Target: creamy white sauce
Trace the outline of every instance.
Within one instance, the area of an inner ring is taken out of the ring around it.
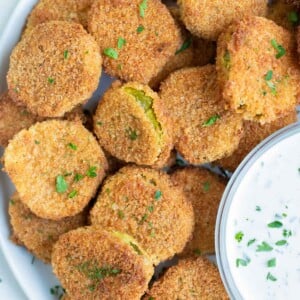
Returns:
[[[252,166],[240,184],[233,198],[226,227],[226,247],[230,271],[241,296],[245,299],[273,299],[287,300],[300,299],[300,170],[300,132],[278,143],[273,147],[265,152]],[[257,246],[261,244],[265,242],[274,249],[267,252],[257,252]],[[269,228],[268,224],[275,221],[282,223],[282,228]],[[247,266],[236,266],[236,259],[248,261]],[[240,243],[235,238],[235,234],[241,231],[244,235]],[[276,258],[276,267],[268,267],[267,262]],[[277,246],[276,242],[286,240],[286,245]],[[254,238],[255,242],[248,246],[248,242]],[[283,230],[287,230],[284,237]],[[271,274],[267,280],[268,273]],[[288,235],[291,230],[291,236]]]

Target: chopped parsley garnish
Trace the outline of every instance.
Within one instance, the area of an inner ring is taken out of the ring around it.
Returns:
[[[273,258],[267,261],[267,266],[270,267],[276,267],[276,258]]]
[[[277,52],[276,56],[274,56],[278,59],[280,58],[286,54],[286,52],[285,48],[281,45],[279,45],[275,39],[272,39],[271,42],[271,44],[273,47]]]
[[[69,51],[67,50],[65,50],[63,54],[65,60],[66,59],[69,57]]]
[[[193,253],[198,256],[201,256],[201,250],[197,248],[195,249],[194,249]]]
[[[275,243],[277,246],[282,246],[287,244],[287,241],[285,240],[280,240]]]
[[[242,240],[244,236],[244,233],[241,231],[237,232],[235,235],[235,239],[238,240],[236,241],[240,243]]]
[[[292,23],[292,25],[297,25],[299,22],[299,16],[297,12],[295,11],[291,11],[288,15],[288,21]]]
[[[96,123],[98,126],[102,126],[104,124],[100,121],[99,121]]]
[[[147,219],[148,218],[148,214],[144,214],[141,219],[139,223],[139,224],[143,224]]]
[[[259,252],[269,252],[273,250],[273,246],[272,248],[268,243],[267,244],[264,240],[261,245],[257,245],[257,247],[256,251]]]
[[[269,70],[265,76],[266,83],[269,88],[270,88],[273,95],[277,94],[276,93],[276,87],[274,83],[270,81],[273,77],[273,71],[271,70]]]
[[[256,211],[261,211],[261,207],[260,206],[256,206]]]
[[[154,195],[154,199],[157,200],[159,200],[161,198],[162,194],[163,193],[159,190],[157,190]]]
[[[245,267],[250,263],[250,259],[249,258],[245,259],[238,258],[237,260],[236,258],[236,267],[242,266]]]
[[[78,182],[84,178],[84,175],[82,175],[78,173],[76,175],[75,173],[74,180],[76,182]]]
[[[207,127],[211,126],[216,123],[217,120],[220,119],[220,116],[217,114],[212,116],[202,124],[202,127]]]
[[[122,64],[118,64],[117,66],[118,70],[122,70],[123,66],[122,68]]]
[[[283,236],[286,238],[292,236],[292,234],[291,230],[284,229],[283,232]]]
[[[277,281],[277,278],[274,276],[269,272],[267,275],[266,279],[272,281]]]
[[[133,141],[137,139],[138,137],[138,135],[136,131],[129,127],[130,128],[126,129],[126,132],[128,136],[130,139],[131,140]]]
[[[138,255],[142,255],[142,252],[137,245],[132,242],[130,242],[130,245]]]
[[[96,170],[97,170],[96,166],[91,166],[88,170],[86,174],[88,177],[93,178],[97,177],[97,175]]]
[[[69,193],[68,198],[72,199],[73,198],[77,196],[78,192],[75,190],[73,190],[73,191]]]
[[[54,78],[50,77],[48,77],[48,83],[53,84],[54,84],[55,80]]]
[[[144,29],[145,29],[143,25],[139,25],[137,28],[137,33],[142,33],[140,32],[144,31]]]
[[[275,221],[268,224],[269,229],[270,228],[280,228],[284,225],[279,221]]]
[[[150,213],[152,213],[154,210],[154,206],[153,205],[149,205],[151,206],[147,206],[149,207],[147,208]]]
[[[111,58],[114,59],[118,59],[118,52],[113,48],[105,48],[103,52],[105,56],[106,54],[106,56]]]
[[[9,202],[10,205],[15,205],[15,203],[14,199],[10,199]]]
[[[77,150],[77,146],[75,144],[71,143],[70,144],[69,142],[68,147],[73,150]]]
[[[68,185],[66,181],[65,180],[64,176],[60,175],[59,174],[56,178],[56,190],[58,193],[62,193],[66,192],[67,188],[68,190]]]
[[[139,12],[141,17],[144,18],[145,16],[145,11],[147,8],[147,1],[149,0],[143,0],[139,5]]]
[[[118,210],[118,216],[120,219],[124,219],[125,215],[123,211],[122,210]]]
[[[248,247],[252,245],[252,244],[256,242],[256,239],[252,239],[248,241],[247,245]]]
[[[206,181],[208,182],[204,182],[203,185],[203,190],[206,192],[208,192],[210,188],[210,182]]]
[[[65,289],[58,285],[55,286],[51,288],[50,289],[50,294],[57,297],[59,299],[61,299],[63,296],[65,292]]]
[[[36,140],[34,141],[36,145],[40,144],[40,141]]]
[[[271,70],[269,70],[266,75],[265,78],[266,81],[268,81],[272,79],[273,75],[273,71]]]
[[[118,49],[122,49],[122,47],[126,44],[126,40],[123,38],[119,37],[117,43],[117,45]]]
[[[175,52],[175,55],[177,55],[190,47],[192,43],[192,38],[190,37],[187,39],[186,39],[179,49]]]
[[[230,68],[230,64],[231,58],[230,53],[227,48],[223,56],[223,63],[225,68],[228,69]]]

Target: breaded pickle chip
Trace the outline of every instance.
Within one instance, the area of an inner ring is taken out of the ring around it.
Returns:
[[[272,121],[294,109],[297,102],[297,96],[299,93],[299,87],[300,73],[295,54],[296,48],[296,43],[291,33],[285,29],[277,25],[273,21],[258,17],[250,17],[233,23],[220,37],[218,42],[217,57],[217,68],[219,81],[222,87],[223,93],[227,108],[234,110],[242,115],[244,119],[248,120],[259,121],[261,124]]]
[[[27,20],[25,34],[29,33],[35,26],[39,24],[44,23],[51,21],[64,21],[80,23],[85,28],[87,28],[87,14],[89,9],[92,4],[93,0],[40,0],[37,4],[33,9]]]
[[[9,207],[10,223],[12,227],[13,236],[17,238],[20,242],[24,246],[37,257],[47,263],[51,263],[51,255],[53,246],[58,239],[60,235],[77,228],[86,225],[86,211],[72,217],[68,217],[57,221],[49,220],[40,218],[35,215],[21,202],[17,193],[15,193],[11,198]]]
[[[179,0],[178,2],[181,12],[181,17],[187,28],[194,34],[200,37],[211,40],[216,40],[221,32],[234,20],[243,18],[243,17],[251,15],[264,16],[267,11],[267,0],[241,0],[237,1],[227,0],[202,1],[188,0]]]
[[[98,85],[99,78],[101,74],[101,57],[99,53],[99,47],[95,41],[83,28],[80,24],[58,21],[51,21],[37,26],[17,44],[12,53],[10,59],[10,64],[7,79],[9,90],[9,94],[16,103],[24,104],[33,113],[45,117],[61,117],[76,106],[85,102],[89,99]]]
[[[214,236],[217,213],[220,201],[226,185],[224,180],[209,171],[202,168],[190,167],[187,168],[179,169],[172,174],[171,178],[174,184],[179,187],[182,188],[186,197],[192,204],[195,215],[195,227],[192,240],[188,242],[182,254],[193,254],[198,255],[207,254],[211,254],[215,252]]]
[[[221,158],[232,153],[237,148],[242,132],[242,121],[240,116],[232,112],[224,110],[220,91],[217,80],[217,76],[215,66],[211,65],[206,66],[182,69],[174,72],[160,85],[160,95],[165,104],[172,127],[172,131],[174,135],[175,147],[189,163],[199,164],[213,161],[218,158]]]
[[[297,121],[297,115],[295,110],[286,115],[275,120],[269,123],[262,125],[260,123],[251,121],[244,121],[244,134],[241,140],[237,149],[229,157],[225,157],[215,163],[230,171],[234,171],[249,152],[264,139],[276,131],[288,125]]]
[[[19,193],[21,201],[28,206],[33,213],[42,218],[56,220],[75,215],[81,212],[95,194],[98,186],[104,177],[107,166],[107,162],[102,150],[93,135],[88,131],[78,122],[52,120],[34,124],[27,130],[23,130],[16,134],[7,147],[4,154],[4,168],[14,183]]]
[[[23,106],[18,106],[12,101],[7,92],[6,92],[0,96],[0,146],[6,147],[9,140],[18,132],[22,129],[27,128],[39,120],[37,116],[32,114]]]
[[[283,0],[276,0],[271,3],[268,8],[267,18],[274,21],[276,24],[281,26],[291,31],[294,31],[299,23],[299,14],[295,6],[290,4],[286,4]]]
[[[101,228],[91,227],[82,227],[62,235],[54,247],[52,258],[52,263],[54,272],[57,276],[66,290],[68,297],[73,300],[116,299],[139,299],[143,295],[154,272],[153,266],[149,258],[136,241],[131,237],[123,233],[106,231]]]
[[[104,54],[104,65],[106,72],[113,76],[119,77],[125,81],[137,81],[143,83],[148,83],[152,77],[156,76],[161,69],[180,46],[181,41],[179,30],[165,5],[158,0],[147,1],[135,0],[124,0],[120,1],[112,0],[95,0],[89,13],[89,32],[94,36],[100,47],[101,54]]]
[[[99,102],[98,107],[94,116],[94,130],[100,142],[104,149],[117,158],[126,162],[133,162],[140,165],[145,165],[162,167],[169,157],[172,146],[172,140],[169,133],[168,122],[164,109],[164,104],[157,94],[151,90],[148,86],[132,82],[121,86],[117,83],[104,94],[103,99]]]
[[[143,299],[146,300],[159,299],[163,300],[174,299],[219,299],[217,300],[229,299],[220,277],[218,270],[214,265],[205,258],[200,257],[196,259],[184,259],[179,261],[178,265],[169,268],[163,276],[155,283],[147,294]]]
[[[167,174],[152,169],[130,166],[122,169],[117,173],[105,182],[95,205],[91,211],[91,224],[114,230],[122,231],[134,237],[141,245],[149,255],[155,265],[164,260],[170,258],[177,253],[181,252],[192,234],[194,223],[194,215],[191,203],[187,201],[181,189],[174,186]]]

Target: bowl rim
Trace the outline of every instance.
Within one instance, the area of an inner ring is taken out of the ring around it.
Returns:
[[[243,299],[236,285],[233,277],[230,271],[226,247],[226,230],[227,220],[233,198],[241,182],[255,162],[261,158],[267,151],[284,140],[292,136],[300,133],[300,122],[296,120],[296,122],[280,129],[265,139],[260,143],[246,156],[233,174],[228,183],[222,196],[217,215],[215,230],[215,245],[217,265],[224,285],[231,299],[235,299],[238,300]]]

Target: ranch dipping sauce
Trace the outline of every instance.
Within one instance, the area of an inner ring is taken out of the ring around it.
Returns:
[[[262,146],[257,148],[248,158],[248,162],[242,165],[237,171],[224,194],[218,216],[216,235],[217,258],[223,280],[232,299],[251,299],[255,300],[280,299],[292,300],[300,298],[300,124],[292,126],[277,133]]]

